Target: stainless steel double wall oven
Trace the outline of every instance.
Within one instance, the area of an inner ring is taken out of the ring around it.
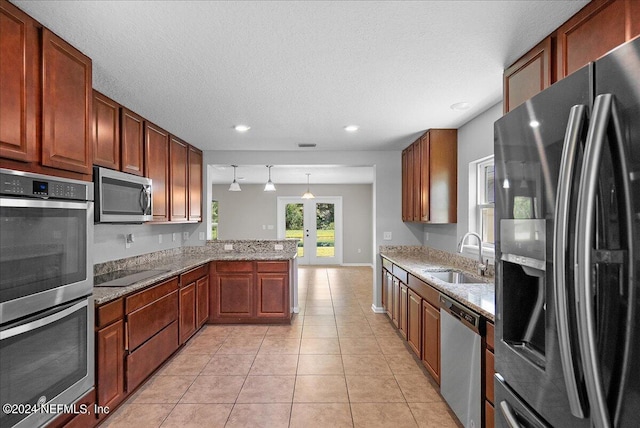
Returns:
[[[35,404],[70,405],[94,388],[93,289],[93,265],[90,252],[93,239],[93,183],[9,170],[0,169],[0,404],[4,405],[0,417],[0,426],[41,426],[57,415],[49,412],[26,412]]]

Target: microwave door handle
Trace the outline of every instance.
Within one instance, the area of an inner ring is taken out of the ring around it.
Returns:
[[[147,187],[143,185],[142,187],[141,185],[140,197],[139,201],[142,212],[144,214],[146,213],[149,207],[150,199],[150,193]]]
[[[53,312],[52,314],[41,318],[42,314],[32,321],[22,324],[15,327],[9,328],[0,332],[0,340],[4,340],[53,323],[62,319],[84,307],[88,307],[88,302],[86,299],[80,302],[61,310],[57,307],[47,312]]]
[[[553,235],[554,289],[556,303],[555,310],[561,360],[571,413],[578,418],[584,418],[586,414],[584,404],[580,398],[578,374],[575,369],[576,362],[571,341],[568,305],[567,280],[566,264],[568,229],[569,225],[571,193],[578,148],[583,132],[587,109],[586,105],[575,105],[571,109],[565,134],[558,183],[558,190],[555,207],[555,223]]]

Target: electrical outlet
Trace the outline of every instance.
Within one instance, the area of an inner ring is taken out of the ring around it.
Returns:
[[[281,244],[275,244],[274,247],[275,250],[283,250],[283,245]]]
[[[199,232],[199,240],[204,241],[206,239],[205,234],[205,232]]]
[[[189,232],[183,232],[183,241],[188,241],[189,239]]]
[[[357,253],[361,253],[361,249],[359,247],[357,250]]]
[[[163,243],[163,238],[162,234],[159,234],[158,237],[158,243],[161,244]]]
[[[392,240],[392,232],[383,232],[383,240]]]
[[[425,240],[428,241],[429,239],[429,233],[427,232],[425,232]]]
[[[225,251],[229,251],[233,250],[233,244],[224,244],[224,249]]]
[[[177,241],[178,237],[179,234],[177,233],[172,233],[172,238],[173,242]]]

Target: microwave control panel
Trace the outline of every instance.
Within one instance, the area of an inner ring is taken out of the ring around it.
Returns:
[[[2,171],[0,174],[0,192],[2,195],[21,196],[47,199],[48,198],[74,200],[88,200],[90,183],[84,183],[73,180],[58,180],[54,178],[35,174]]]

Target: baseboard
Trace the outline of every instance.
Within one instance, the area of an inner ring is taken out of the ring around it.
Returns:
[[[386,312],[383,306],[378,307],[374,305],[376,304],[372,304],[371,308],[374,313],[377,313],[381,314],[386,313]]]
[[[358,267],[362,267],[364,266],[373,268],[374,267],[373,264],[369,263],[344,263],[340,266],[347,266]]]

